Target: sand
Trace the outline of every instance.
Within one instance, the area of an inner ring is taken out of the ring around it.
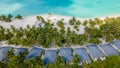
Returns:
[[[10,22],[6,23],[8,22],[4,22],[0,21],[0,25],[4,27],[5,28],[10,28],[11,24],[12,25],[16,28],[21,28],[19,27],[26,28],[27,25],[30,25],[30,27],[34,25],[37,27],[38,27],[40,23],[42,27],[43,26],[45,25],[41,22],[38,22],[36,16],[42,16],[45,20],[49,20],[47,19],[51,20],[51,24],[52,23],[55,25],[53,26],[59,29],[57,25],[57,22],[62,19],[64,19],[65,26],[64,24],[65,28],[66,31],[69,26],[72,32],[73,31],[74,31],[78,34],[84,34],[85,31],[84,30],[85,26],[81,25],[78,26],[79,30],[80,31],[75,30],[74,27],[75,26],[69,25],[69,20],[73,17],[68,16],[56,15],[51,14],[53,15],[46,14],[42,14],[44,15],[36,15],[24,17],[23,18],[22,20],[15,19]],[[81,21],[82,22],[85,20],[93,19],[95,18],[76,18],[76,19]],[[111,16],[107,16],[111,18],[112,17],[116,17],[120,16],[120,15],[115,15]],[[106,16],[102,17],[97,17],[102,20],[106,18]],[[107,42],[102,42],[105,43]]]
[[[48,19],[55,23],[56,22],[59,20],[64,19],[67,24],[70,18],[71,20],[72,16],[71,17],[69,16],[55,15],[51,14],[53,15],[46,14],[42,14],[44,15],[36,15],[24,17],[22,20],[15,19],[11,22],[5,23],[7,22],[0,21],[0,25],[6,28],[10,28],[11,25],[15,26],[17,28],[23,27],[24,28],[28,25],[32,26],[33,25],[37,24],[38,23],[36,17],[37,16],[41,16],[45,19],[47,20]],[[75,19],[79,20],[83,22],[84,20],[95,19],[93,18],[77,18]],[[114,15],[110,16],[107,17],[111,17],[109,18],[113,17],[117,17],[120,16],[120,15]],[[102,16],[104,17],[97,17],[100,19],[105,19],[107,16]]]
[[[30,27],[34,25],[37,27],[41,22],[38,22],[36,18],[37,15],[33,15],[35,16],[31,16],[25,17],[21,20],[16,19],[11,22],[8,22],[8,23],[0,21],[0,25],[4,27],[5,28],[10,28],[11,24],[12,25],[16,28],[21,28],[19,27],[26,28],[27,25],[30,25]],[[37,16],[42,16],[46,21],[47,19],[51,20],[51,23],[54,23],[54,27],[57,27],[58,28],[57,24],[55,23],[59,20],[64,19],[64,22],[67,24],[64,25],[66,30],[68,26],[69,28],[70,26],[70,29],[75,31],[76,30],[72,27],[74,26],[69,25],[68,21],[69,23],[69,19],[73,18],[68,16],[54,15],[50,15],[46,14],[44,15],[39,15]],[[80,25],[78,26],[80,29],[79,33],[77,30],[76,33],[81,34],[85,33],[84,32],[84,26]],[[81,18],[75,18],[78,20],[83,21],[87,19]]]

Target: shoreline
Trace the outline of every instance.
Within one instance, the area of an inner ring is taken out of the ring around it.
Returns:
[[[98,18],[99,19],[105,19],[106,17],[110,18],[114,17],[112,18],[119,17],[120,17],[120,13],[119,15],[117,14],[118,15],[113,15],[101,16],[95,17],[85,18],[72,16],[63,15],[55,14],[35,14],[37,15],[24,16],[23,15],[23,19],[30,18],[38,16],[42,16],[44,18],[51,16],[54,17],[58,17],[66,19],[64,18],[70,18],[75,17],[77,19],[81,19],[85,20]],[[1,20],[0,22],[1,24]]]
[[[108,17],[110,18],[115,17],[119,17],[120,15],[120,14],[107,15],[102,16],[90,17],[84,17],[72,16],[66,15],[54,14],[51,13],[51,15],[61,17],[68,17],[69,18],[74,17],[80,19],[93,19],[97,18],[102,19]],[[33,15],[24,16],[22,17],[27,17],[40,16],[48,16],[50,14],[37,14]]]

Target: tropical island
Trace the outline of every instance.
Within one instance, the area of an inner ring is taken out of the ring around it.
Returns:
[[[34,16],[22,17],[21,15],[13,16],[9,14],[8,16],[2,15],[0,17],[0,40],[1,46],[0,53],[3,57],[0,56],[1,61],[0,64],[1,68],[29,68],[44,68],[42,67],[51,68],[81,68],[79,67],[87,68],[107,68],[105,67],[111,68],[109,67],[115,68],[119,68],[120,66],[120,56],[119,58],[120,52],[120,17],[114,17],[94,18],[90,19],[86,18],[87,19],[73,17],[69,17],[65,16],[48,14],[46,15],[40,15]]]
[[[0,0],[0,68],[120,68],[120,0],[67,0]]]

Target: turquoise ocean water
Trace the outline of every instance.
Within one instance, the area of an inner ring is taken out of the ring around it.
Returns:
[[[85,18],[95,17],[102,16],[120,15],[120,0],[0,0],[0,15],[5,14],[14,14],[12,15],[20,14],[24,16],[27,16],[41,14],[45,14],[50,13],[62,15],[73,16]]]

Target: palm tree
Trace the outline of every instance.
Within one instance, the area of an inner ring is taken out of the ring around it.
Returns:
[[[10,29],[11,29],[14,34],[16,30],[14,26],[12,25],[11,24]]]
[[[0,68],[5,68],[5,64],[7,63],[2,62],[1,60],[0,63]]]
[[[0,27],[0,41],[5,40],[5,35],[4,32],[5,34],[5,30],[1,25]]]
[[[98,19],[100,18],[95,18],[95,20],[94,20],[97,25],[102,25],[103,24],[103,20]]]
[[[11,18],[6,18],[5,22],[6,21],[7,22],[11,22],[12,21]]]
[[[71,45],[72,41],[72,33],[69,27],[67,28],[66,37],[66,43],[68,46]]]
[[[10,29],[6,29],[5,34],[5,39],[8,40],[12,38],[13,36],[13,35],[10,31]]]
[[[36,17],[38,21],[42,21],[42,23],[46,23],[43,17],[41,16],[36,16]]]
[[[57,56],[56,62],[56,66],[59,68],[63,68],[64,62],[61,56]]]
[[[71,20],[74,22],[76,22],[76,18],[74,16]]]
[[[96,25],[95,21],[94,21],[90,19],[89,21],[90,25],[90,27],[94,27]]]
[[[80,45],[88,44],[87,43],[87,36],[84,35],[86,34],[81,34],[79,35],[78,36],[79,41],[78,39],[78,41]]]
[[[6,16],[4,15],[1,16],[2,21],[5,21],[6,20]]]
[[[1,21],[9,22],[13,21],[10,19],[14,17],[10,14],[7,15],[9,16],[1,15],[0,18]]]
[[[8,50],[6,54],[6,58],[10,61],[13,59],[10,58],[14,56],[14,50],[12,49],[10,50]]]
[[[87,26],[88,22],[89,21],[85,20],[82,25]]]
[[[79,57],[76,53],[73,57],[73,62],[72,60],[73,64],[73,67],[75,68],[79,68],[80,57],[79,59]]]
[[[77,25],[81,25],[81,22],[78,20],[76,24]]]
[[[13,15],[10,14],[9,13],[7,18],[11,19],[12,17],[13,19]]]
[[[98,39],[100,38],[90,38],[89,43],[94,44],[98,44],[103,43]]]
[[[79,31],[79,29],[77,25],[76,26],[75,24],[74,29],[76,29],[76,31]]]
[[[61,28],[64,28],[64,24],[62,20],[60,21],[58,21],[57,26]]]
[[[15,15],[15,19],[20,19],[20,21],[23,17],[22,16],[18,14],[16,17]]]
[[[77,36],[80,36],[75,33],[72,33],[72,42],[74,45],[78,45],[79,43],[79,37]]]

